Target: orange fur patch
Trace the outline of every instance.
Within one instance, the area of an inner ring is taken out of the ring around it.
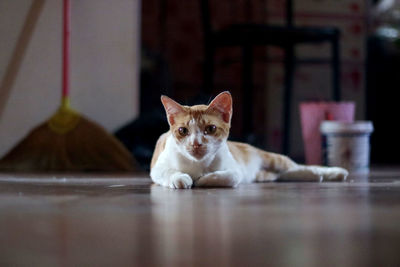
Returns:
[[[168,132],[163,134],[159,137],[159,138],[156,144],[155,150],[154,150],[151,162],[151,168],[153,168],[156,162],[162,151],[164,151],[167,138],[169,136],[170,132]]]
[[[254,153],[255,149],[255,148],[249,145],[244,143],[228,141],[228,146],[231,153],[236,161],[241,163],[246,164],[250,161],[250,157],[253,151]]]

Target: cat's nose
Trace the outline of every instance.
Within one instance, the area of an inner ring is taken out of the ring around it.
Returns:
[[[192,143],[194,144],[192,145],[194,149],[198,149],[202,147],[202,144],[196,141]]]
[[[202,147],[202,144],[193,144],[193,148],[198,149]]]

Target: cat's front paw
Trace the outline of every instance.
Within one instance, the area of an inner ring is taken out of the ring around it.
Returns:
[[[192,179],[188,174],[182,173],[178,173],[173,175],[170,177],[169,187],[173,189],[189,189],[191,188],[193,184],[193,180]]]

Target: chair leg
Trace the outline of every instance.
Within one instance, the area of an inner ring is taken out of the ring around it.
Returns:
[[[292,93],[294,74],[294,62],[295,64],[294,55],[294,46],[289,46],[285,48],[284,71],[284,81],[283,104],[283,127],[282,131],[283,131],[282,153],[286,155],[290,152],[290,148],[291,116],[291,105]]]
[[[253,122],[254,118],[253,109],[253,84],[252,80],[253,76],[253,48],[250,46],[244,46],[242,49],[242,88],[243,110],[243,116],[242,120],[243,124],[243,133],[246,139],[255,133],[253,133]]]
[[[333,90],[332,94],[334,102],[335,101],[340,101],[341,97],[341,79],[340,58],[340,49],[339,36],[337,36],[332,42],[332,60],[331,62],[332,66],[332,70]]]
[[[203,67],[203,92],[209,95],[211,95],[213,91],[214,76],[215,64],[215,49],[216,48],[211,45],[206,45],[205,50],[205,61]]]

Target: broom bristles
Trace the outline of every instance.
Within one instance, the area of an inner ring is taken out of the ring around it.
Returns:
[[[136,162],[128,150],[113,136],[107,133],[105,129],[81,115],[79,122],[72,130],[67,133],[61,134],[51,130],[47,121],[34,129],[18,144],[0,160],[0,170],[7,171],[24,171],[28,172],[67,171],[73,172],[86,171],[103,171],[124,172],[138,170]]]

